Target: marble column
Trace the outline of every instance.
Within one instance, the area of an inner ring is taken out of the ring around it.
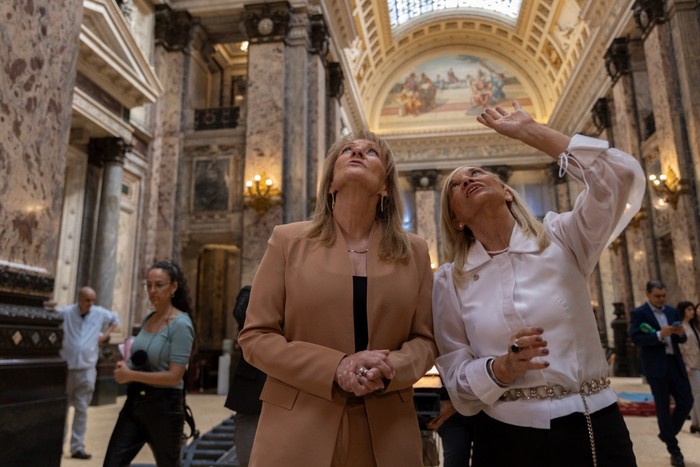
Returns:
[[[697,42],[697,36],[672,35],[671,13],[679,26],[698,20],[682,21],[683,15],[697,15],[691,11],[682,11],[678,8],[665,14],[663,0],[636,1],[634,8],[635,19],[643,35],[644,52],[648,66],[648,71],[656,133],[655,138],[659,157],[661,172],[668,175],[672,172],[680,179],[682,188],[694,177],[694,169],[687,134],[688,129],[682,110],[684,106],[679,84],[684,80],[697,80],[695,76],[679,75],[679,52],[685,59],[687,54],[696,55],[697,44],[683,45],[683,41]],[[667,210],[672,244],[671,252],[675,266],[675,273],[679,290],[674,291],[669,287],[671,295],[696,300],[700,289],[700,277],[697,273],[700,268],[700,251],[698,235],[700,224],[693,198],[688,194],[681,194],[676,205]],[[683,6],[683,2],[672,2],[677,7]],[[694,29],[697,33],[698,27],[696,23]],[[670,277],[667,282],[673,282]]]
[[[318,177],[329,142],[328,132],[333,108],[328,103],[335,97],[339,97],[340,92],[329,87],[328,36],[326,25],[321,13],[310,12],[305,8],[291,9],[286,1],[246,5],[244,20],[249,40],[246,137],[245,180],[251,180],[255,174],[266,175],[281,194],[272,201],[282,201],[281,205],[273,205],[269,210],[256,212],[249,207],[244,210],[244,239],[243,280],[251,280],[266,246],[266,241],[274,224],[298,221],[308,218],[314,207]]]
[[[96,229],[96,237],[94,255],[94,264],[91,285],[96,292],[96,303],[111,310],[115,280],[120,209],[121,191],[123,175],[123,166],[129,146],[120,138],[108,137],[90,140],[89,153],[91,159],[100,161],[103,168],[98,219]]]
[[[439,209],[440,193],[438,186],[439,174],[438,170],[418,170],[410,172],[408,178],[415,191],[416,221],[416,233],[421,237],[427,241],[432,264],[434,270],[440,265],[438,243],[439,245],[439,225],[440,213]]]
[[[646,116],[651,114],[651,102],[648,90],[648,77],[643,55],[642,43],[638,41],[630,41],[626,38],[619,38],[614,40],[606,53],[606,62],[608,71],[613,83],[611,92],[612,98],[606,101],[604,110],[599,109],[597,113],[606,112],[610,115],[608,128],[614,133],[614,146],[634,156],[639,162],[646,173],[646,161],[643,155],[643,135],[647,130],[641,127],[645,124]],[[624,303],[626,311],[647,299],[644,294],[645,285],[648,280],[658,277],[656,246],[653,240],[653,228],[652,219],[648,214],[652,207],[651,193],[647,192],[642,207],[624,233],[625,237],[628,267],[630,275],[629,291],[614,301]],[[624,298],[629,296],[629,301]]]
[[[82,15],[82,1],[24,0],[5,0],[0,3],[0,75],[0,185],[0,356],[0,465],[12,466],[29,465],[58,467],[61,462],[66,406],[65,390],[66,364],[58,355],[62,342],[61,319],[43,306],[52,298],[58,250],[57,233],[60,227],[63,181],[71,120],[71,105],[76,73]]]
[[[157,5],[156,10],[155,39],[157,46],[155,50],[155,69],[164,88],[164,94],[156,102],[154,134],[150,165],[151,173],[149,178],[147,191],[149,195],[143,212],[147,220],[144,230],[146,234],[145,245],[145,256],[149,262],[155,259],[171,259],[180,262],[179,224],[180,202],[180,182],[182,178],[184,154],[184,100],[188,94],[187,86],[190,64],[190,47],[192,40],[193,20],[187,12],[173,11],[166,5]]]

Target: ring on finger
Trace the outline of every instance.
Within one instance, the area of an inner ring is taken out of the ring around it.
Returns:
[[[515,353],[519,353],[522,349],[523,348],[519,346],[517,338],[511,345],[510,348],[511,352]]]
[[[366,377],[367,373],[368,373],[368,369],[364,367],[359,367],[357,371],[357,375],[362,377]]]

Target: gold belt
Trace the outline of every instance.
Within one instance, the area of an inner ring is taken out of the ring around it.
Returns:
[[[527,400],[536,399],[540,400],[553,399],[561,399],[568,396],[580,394],[584,396],[589,396],[610,387],[610,381],[607,377],[593,378],[592,380],[583,382],[578,390],[568,389],[559,384],[551,385],[543,385],[527,388],[517,388],[509,389],[501,395],[500,400],[504,401]]]

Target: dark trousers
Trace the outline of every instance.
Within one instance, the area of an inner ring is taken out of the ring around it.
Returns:
[[[465,416],[459,413],[455,413],[444,422],[437,430],[441,438],[442,442],[444,460],[443,467],[469,467],[470,463],[471,449],[474,433],[475,417],[471,417]]]
[[[104,467],[127,467],[147,442],[152,451],[158,467],[179,467],[181,463],[181,448],[183,441],[184,409],[183,393],[182,389],[156,388],[132,385],[129,388],[127,399],[120,413],[109,442],[104,462]]]
[[[589,435],[584,414],[576,413],[551,420],[550,429],[540,429],[515,426],[492,419],[482,412],[477,416],[472,467],[560,467],[564,465],[568,467],[589,467],[593,465]],[[591,414],[598,463],[598,467],[636,467],[636,461],[627,427],[616,403]]]
[[[673,354],[668,356],[667,374],[665,378],[647,378],[654,399],[658,425],[660,432],[659,436],[666,445],[669,453],[674,454],[680,452],[676,436],[680,431],[693,405],[693,399],[689,381],[684,368],[680,368]],[[672,415],[670,409],[670,396],[674,396],[675,408]]]

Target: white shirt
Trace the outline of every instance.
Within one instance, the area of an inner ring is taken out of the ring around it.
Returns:
[[[600,340],[588,290],[587,278],[594,269],[603,250],[621,231],[640,207],[645,186],[645,177],[635,158],[615,149],[607,149],[607,142],[578,135],[571,139],[568,172],[580,180],[581,172],[575,161],[584,168],[587,187],[579,196],[572,212],[558,214],[549,212],[543,221],[551,244],[540,253],[534,239],[526,237],[516,225],[512,233],[508,252],[490,258],[478,240],[472,247],[464,267],[466,275],[457,291],[453,277],[453,263],[445,264],[436,271],[433,293],[434,331],[440,354],[436,363],[453,403],[459,412],[469,416],[483,410],[491,417],[506,423],[526,427],[549,428],[551,419],[584,411],[583,401],[577,394],[562,399],[499,401],[504,391],[489,376],[486,369],[486,360],[506,353],[513,333],[526,326],[542,326],[550,353],[546,359],[551,365],[544,370],[530,371],[510,384],[510,389],[559,384],[569,390],[578,390],[583,382],[606,376],[608,367]],[[603,408],[618,400],[613,390],[609,388],[586,398],[591,413]]]
[[[668,326],[669,324],[665,314],[663,308],[659,309],[654,306],[651,303],[647,302],[659,324],[662,327]],[[664,342],[666,347],[665,350],[667,355],[674,355],[673,347],[670,335],[665,338],[661,337],[661,331],[657,331],[657,336],[659,340]]]
[[[112,322],[118,326],[120,322],[117,314],[100,306],[93,305],[85,317],[81,317],[77,303],[56,309],[63,317],[63,329],[64,333],[63,344],[60,355],[67,363],[68,368],[72,370],[90,368],[96,365],[99,355],[99,336]]]

